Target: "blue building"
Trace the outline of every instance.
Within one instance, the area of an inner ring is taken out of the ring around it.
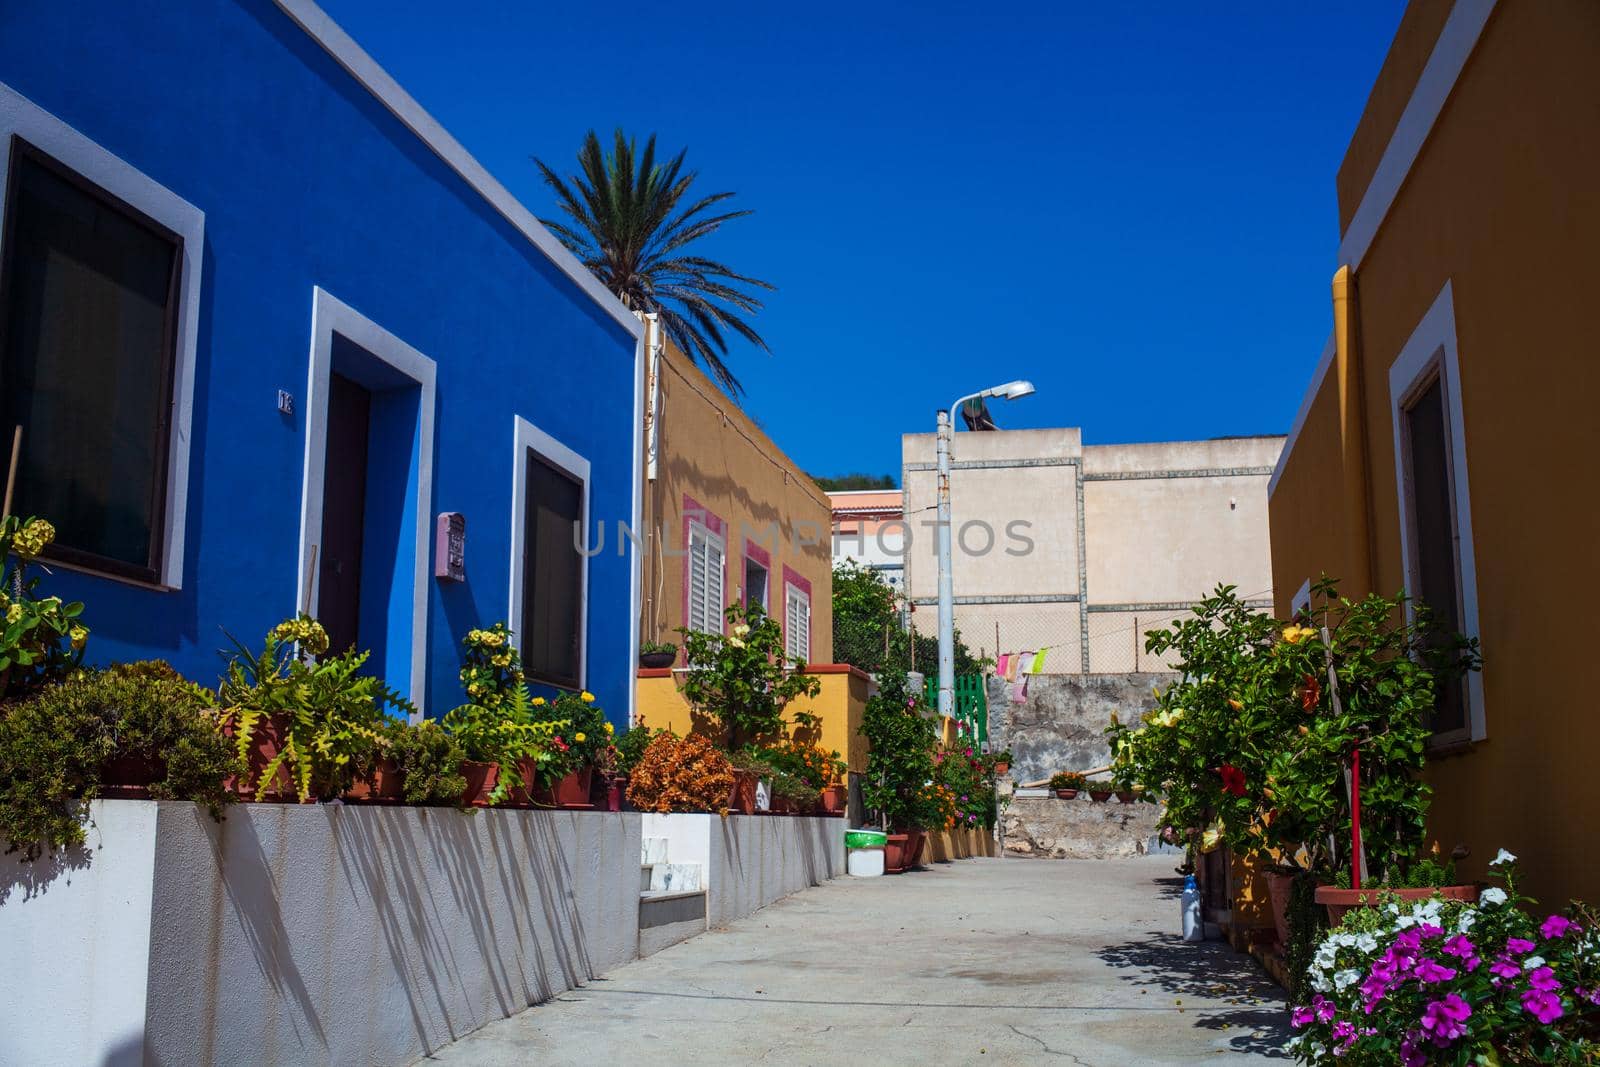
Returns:
[[[171,0],[158,4],[8,0],[0,14],[0,439],[0,463],[17,425],[23,430],[14,512],[48,517],[60,531],[43,591],[86,602],[93,661],[163,658],[197,681],[216,678],[229,633],[253,645],[275,622],[304,609],[323,620],[336,644],[373,649],[375,669],[430,716],[459,704],[460,640],[469,629],[508,619],[535,686],[591,689],[618,724],[628,721],[636,650],[637,560],[611,540],[592,557],[575,549],[571,524],[638,527],[642,327],[515,199],[310,0]],[[458,514],[466,529],[459,579],[452,578],[442,530]]]

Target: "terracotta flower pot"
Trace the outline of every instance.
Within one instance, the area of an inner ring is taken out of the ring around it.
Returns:
[[[1075,788],[1068,788],[1066,789],[1056,789],[1055,793],[1058,799],[1067,800],[1072,800],[1078,798],[1079,790]]]
[[[1269,870],[1265,874],[1274,929],[1278,943],[1286,947],[1289,935],[1287,917],[1287,909],[1294,879],[1294,875],[1282,872]]]
[[[757,787],[759,779],[757,773],[752,771],[735,770],[733,783],[730,788],[728,806],[730,811],[748,815],[754,814],[757,809]]]
[[[625,794],[629,779],[627,775],[616,775],[608,777],[605,781],[606,812],[620,812],[624,810]]]
[[[1107,802],[1112,794],[1112,790],[1092,787],[1088,790],[1091,801],[1097,803],[1103,803]]]
[[[1398,889],[1345,889],[1332,886],[1319,886],[1315,891],[1315,902],[1325,906],[1329,917],[1330,926],[1338,926],[1346,912],[1354,908],[1376,906],[1381,895],[1391,893],[1402,901],[1418,901],[1428,899],[1436,893],[1448,900],[1477,901],[1478,887],[1474,885],[1457,885],[1436,888]]]
[[[905,868],[909,870],[919,865],[922,853],[928,834],[922,830],[912,830],[907,833],[908,838],[905,855]]]
[[[905,871],[908,835],[904,833],[892,833],[887,836],[884,852],[885,870],[890,873],[900,873]]]
[[[367,774],[356,777],[344,795],[345,800],[352,803],[383,804],[398,804],[404,802],[403,774],[394,760],[386,757],[378,760]]]
[[[165,777],[166,770],[164,759],[140,754],[128,754],[111,757],[103,762],[100,768],[100,783],[99,796],[107,798],[132,799],[148,799],[150,795],[149,785]]]
[[[1114,793],[1121,804],[1132,804],[1136,802],[1136,794],[1131,790],[1119,790]]]
[[[466,779],[467,785],[462,795],[462,806],[481,807],[489,806],[489,797],[497,783],[499,767],[496,762],[480,762],[463,760],[460,765],[460,772]]]
[[[1002,777],[1009,774],[1010,766],[1009,761],[997,761],[994,765],[994,772],[997,777]]]
[[[774,794],[770,799],[769,813],[776,815],[786,815],[793,813],[793,806],[789,798]]]
[[[296,802],[298,793],[293,776],[287,766],[280,767],[272,782],[261,782],[261,777],[267,766],[278,754],[289,729],[290,721],[286,713],[262,717],[254,726],[246,756],[246,773],[244,782],[231,775],[224,780],[224,788],[238,795],[242,801],[291,803]],[[224,735],[232,740],[236,735],[235,728],[230,723],[223,728]]]
[[[847,788],[842,784],[837,783],[826,786],[821,792],[820,809],[824,814],[837,815],[844,813],[847,802]]]
[[[593,768],[585,767],[580,770],[571,772],[562,778],[533,789],[531,794],[532,806],[568,810],[592,810],[594,806],[590,800]],[[525,781],[534,781],[530,768],[525,774]]]

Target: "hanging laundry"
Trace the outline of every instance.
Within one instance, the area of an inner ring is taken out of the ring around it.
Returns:
[[[1039,674],[1043,673],[1047,649],[1042,648],[1036,653],[1030,669],[1030,673],[1035,674]]]
[[[1000,654],[997,660],[995,670],[996,675],[1003,678],[1006,677],[1010,659],[1010,654]]]

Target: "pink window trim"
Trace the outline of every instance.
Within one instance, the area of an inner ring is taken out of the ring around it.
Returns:
[[[690,609],[690,557],[691,521],[699,521],[712,533],[723,538],[723,582],[724,603],[719,606],[718,616],[721,621],[721,632],[726,632],[726,619],[722,612],[726,605],[728,552],[727,548],[724,522],[720,517],[706,509],[686,493],[683,497],[682,519],[683,579],[683,625],[688,628]]]
[[[788,624],[787,603],[787,589],[789,585],[804,593],[810,602],[812,595],[812,587],[810,582],[787,565],[782,567],[782,576],[784,584],[782,608],[780,626],[785,649],[787,645],[787,628]],[[807,638],[807,648],[811,646],[810,640],[814,633],[811,613],[808,613]]]
[[[768,575],[765,601],[762,607],[764,612],[770,617],[771,599],[771,560],[770,553],[753,540],[746,538],[744,544],[744,556],[746,560],[752,560],[765,569]],[[745,567],[741,572],[741,586],[740,591],[741,603],[745,603],[748,595],[748,589],[743,588],[743,580],[748,571]]]

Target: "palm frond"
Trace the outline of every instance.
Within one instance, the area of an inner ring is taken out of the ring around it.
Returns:
[[[692,199],[689,194],[699,172],[685,170],[686,149],[659,163],[655,135],[648,137],[642,150],[619,127],[607,152],[594,129],[587,132],[577,154],[577,173],[563,177],[541,160],[534,160],[545,185],[551,190],[562,218],[540,220],[618,298],[635,310],[658,313],[668,337],[737,399],[744,391],[725,361],[730,332],[769,352],[770,348],[744,317],[764,307],[751,290],[773,291],[775,286],[712,260],[685,252],[688,247],[729,223],[752,213],[746,209],[711,211],[735,195],[724,191]]]

